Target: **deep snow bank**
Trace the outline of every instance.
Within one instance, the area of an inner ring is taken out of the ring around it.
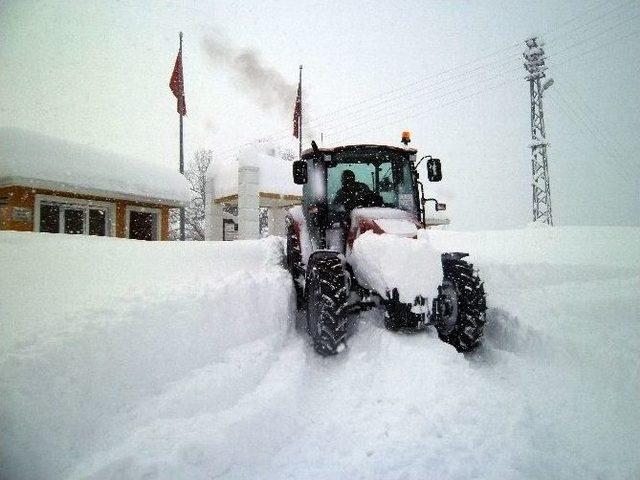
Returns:
[[[0,354],[34,342],[40,337],[45,338],[86,322],[93,322],[93,317],[84,315],[87,310],[112,309],[120,306],[143,305],[150,301],[178,299],[183,292],[192,293],[212,283],[233,285],[235,280],[229,278],[232,274],[273,272],[281,257],[282,245],[278,239],[214,244],[206,242],[142,242],[102,237],[74,237],[63,235],[40,233],[0,232],[0,264],[2,268],[0,279],[0,311],[2,315],[0,342]],[[65,319],[77,312],[82,312],[71,321]],[[239,289],[242,296],[249,293],[243,289]]]
[[[460,355],[430,331],[415,335],[387,333],[378,314],[362,315],[348,349],[338,358],[324,359],[315,355],[304,334],[281,335],[288,313],[291,284],[286,274],[269,260],[279,243],[247,242],[232,244],[146,244],[113,240],[84,249],[82,240],[38,237],[39,247],[15,235],[0,235],[2,261],[26,269],[18,284],[2,279],[2,305],[11,305],[12,322],[21,332],[0,356],[0,430],[6,440],[0,463],[7,478],[52,479],[314,479],[637,478],[640,471],[636,445],[640,444],[640,389],[637,356],[640,349],[640,274],[639,229],[559,228],[496,232],[431,231],[427,238],[437,249],[469,251],[485,282],[490,307],[484,345],[471,355]],[[107,280],[115,267],[109,259],[97,256],[95,278],[86,263],[97,251],[127,261],[117,268],[123,284],[115,288]],[[75,310],[47,292],[65,292],[59,281],[83,293],[87,301]],[[45,308],[19,310],[11,297],[22,294],[43,306],[50,302],[67,313],[61,316]],[[53,279],[37,285],[37,261],[48,265]],[[81,279],[66,279],[67,264]],[[3,247],[15,241],[11,255]],[[237,293],[251,290],[256,298]]]
[[[132,427],[149,408],[148,399],[162,392],[171,392],[176,382],[190,383],[191,405],[197,404],[199,390],[224,390],[231,396],[245,380],[245,373],[237,360],[243,350],[272,350],[282,342],[290,309],[290,279],[280,265],[282,242],[273,238],[262,241],[225,243],[148,243],[127,240],[0,232],[0,264],[4,266],[0,282],[0,333],[3,343],[0,355],[0,429],[3,438],[0,453],[0,479],[44,479],[65,478],[70,468],[84,459],[127,438]],[[171,415],[188,415],[189,406],[185,400],[176,405],[168,399],[167,404],[157,407]],[[199,369],[214,374],[203,381]]]
[[[585,265],[599,265],[609,267],[627,267],[636,268],[640,267],[640,227],[548,227],[544,225],[533,224],[524,229],[514,230],[479,231],[459,232],[448,230],[422,230],[419,237],[429,239],[435,246],[447,251],[466,251],[471,253],[473,258],[487,262],[503,264],[522,264]]]

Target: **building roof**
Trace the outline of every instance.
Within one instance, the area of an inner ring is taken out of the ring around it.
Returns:
[[[150,164],[144,161],[115,154],[88,146],[73,143],[24,130],[8,128],[0,128],[0,186],[16,185],[89,195],[178,206],[186,204],[190,198],[186,179],[180,173],[169,168]]]

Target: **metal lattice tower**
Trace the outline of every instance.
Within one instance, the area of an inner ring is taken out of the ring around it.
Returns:
[[[533,221],[553,225],[547,153],[548,143],[546,139],[542,99],[544,91],[554,82],[551,78],[542,84],[542,79],[546,78],[545,54],[542,48],[543,43],[538,41],[535,36],[526,40],[527,49],[523,54],[525,61],[524,66],[528,73],[525,78],[530,84],[531,110],[531,129],[532,141],[530,145],[532,166],[533,212]]]

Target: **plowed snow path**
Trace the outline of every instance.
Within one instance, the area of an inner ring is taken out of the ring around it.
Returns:
[[[614,261],[534,262],[535,258],[499,262],[489,254],[490,245],[481,244],[477,262],[489,293],[489,322],[483,347],[463,357],[432,333],[395,334],[385,331],[378,313],[365,313],[357,319],[357,329],[344,356],[320,359],[308,344],[306,336],[291,326],[289,279],[275,263],[264,260],[262,269],[225,276],[212,271],[215,281],[189,288],[173,289],[171,296],[144,294],[116,308],[77,312],[65,320],[77,325],[5,353],[0,360],[0,426],[10,445],[0,456],[6,478],[90,478],[94,479],[329,478],[635,478],[640,471],[635,447],[640,440],[638,354],[640,350],[639,255],[621,255]],[[277,244],[255,243],[266,259],[277,253]],[[558,237],[548,247],[568,248]]]

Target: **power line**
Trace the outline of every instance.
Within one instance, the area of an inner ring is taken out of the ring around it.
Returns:
[[[587,104],[574,88],[570,90],[576,100],[574,103],[583,114],[583,118],[590,117],[599,124],[594,126],[600,132],[611,141],[619,148],[618,153],[624,153],[625,148],[620,143],[614,134],[609,130],[608,123],[601,121],[598,113]]]
[[[563,48],[557,52],[558,55],[574,47],[579,45],[583,45],[587,42],[589,42],[598,37],[612,30],[632,21],[637,19],[640,15],[630,17],[626,17],[623,21],[616,24],[612,25],[604,30],[600,31],[586,39],[581,40],[573,43]]]
[[[510,78],[490,87],[485,87],[464,96],[458,97],[446,102],[427,109],[423,109],[420,113],[408,116],[409,118],[414,119],[420,118],[437,110],[454,105],[485,92],[496,89],[512,81]],[[351,136],[358,136],[371,128],[366,128],[351,134]],[[341,142],[345,139],[350,137],[344,136],[336,139],[337,144]],[[377,127],[388,124],[389,122],[381,122],[373,125]],[[379,121],[379,119],[375,119],[371,121]]]
[[[452,72],[466,66],[475,64],[484,59],[489,58],[505,51],[512,50],[520,46],[520,42],[515,42],[506,47],[500,49],[439,73],[426,76],[402,86],[374,96],[347,106],[341,107],[332,113],[337,113],[358,105],[368,102],[395,92],[401,91],[421,83],[428,79]],[[563,23],[561,28],[565,28],[567,25],[580,18],[586,13],[592,10],[599,8],[604,5],[611,5],[607,0],[589,8],[582,14],[574,17],[568,21]],[[612,13],[625,5],[628,2],[624,2],[613,9],[586,23],[577,27],[580,28]],[[486,66],[490,65],[496,62],[491,62]],[[518,50],[518,56],[521,54]],[[320,116],[319,118],[324,118],[324,116]]]
[[[625,35],[616,37],[607,42],[602,43],[590,49],[581,52],[575,55],[563,62],[557,64],[558,66],[563,65],[572,61],[583,57],[595,51],[600,50],[614,43],[617,43],[639,34],[640,30],[632,31]],[[555,68],[556,66],[554,58],[550,58],[550,62]]]
[[[589,133],[589,138],[593,140],[595,144],[601,148],[601,152],[610,160],[615,163],[619,168],[623,168],[621,164],[618,161],[615,155],[611,155],[611,151],[621,157],[620,153],[605,142],[605,141],[593,127],[588,120],[580,115],[570,102],[565,99],[557,90],[554,96],[565,105],[568,110],[570,115],[577,123],[581,123]]]
[[[578,133],[586,134],[586,137],[593,141],[596,137],[591,133],[584,131],[586,130],[579,125],[582,123],[569,109],[558,102],[555,94],[547,97],[562,113],[564,113],[566,118],[571,118],[574,122],[574,126]],[[614,170],[618,172],[617,178],[622,179],[630,186],[635,188],[638,186],[632,184],[632,180],[637,178],[623,174],[629,170],[618,163],[615,157],[611,157],[603,144],[596,140],[595,145],[607,159],[612,161],[618,168]],[[574,143],[572,135],[566,135],[565,139],[570,141],[573,145],[577,145],[581,149],[586,149],[586,143],[582,142]],[[612,169],[608,168],[603,168],[603,171],[610,173]],[[592,152],[592,150],[584,150],[588,151]]]
[[[568,55],[561,55],[560,57],[563,61],[556,64],[560,65],[567,62],[571,60],[576,57],[568,57]],[[614,40],[608,43],[612,43],[615,41],[622,40],[631,35],[627,35],[623,37],[618,39],[612,39]],[[520,66],[516,69],[512,69],[501,73],[502,74],[510,73],[512,71],[519,70]],[[494,75],[491,77],[496,77],[500,75]],[[577,56],[581,56],[583,54],[581,54]],[[413,119],[416,116],[412,116]],[[366,123],[371,123],[369,122],[363,122]],[[461,90],[465,90],[463,89],[458,89]],[[585,54],[587,53],[589,52],[585,52]],[[596,49],[591,49],[594,50]],[[454,92],[449,92],[452,93]]]
[[[479,61],[505,51],[512,50],[521,44],[517,42],[508,46],[458,66],[433,75],[428,76],[405,85],[374,96],[366,100],[361,101],[354,104],[337,109],[334,113],[339,112],[357,105],[400,91],[405,90],[410,87],[423,83],[427,79],[439,76],[476,63]],[[580,28],[594,21],[604,17],[612,13],[627,4],[624,2],[615,8],[585,24],[577,26]],[[497,62],[495,61],[485,64],[470,70],[474,71],[480,68],[485,68]],[[606,1],[588,9],[588,11],[599,7],[610,4]],[[565,23],[562,28],[573,22],[572,21],[582,17],[584,15],[578,15],[571,20]],[[464,75],[471,72],[467,71],[458,75]],[[496,61],[504,63],[504,59]],[[320,116],[319,119],[326,116]],[[520,53],[518,50],[518,58]]]
[[[562,32],[562,35],[566,35],[578,30],[582,29],[586,26],[590,25],[618,11],[633,2],[628,1],[624,1],[613,8],[598,16],[578,25],[570,30]],[[545,40],[556,38],[561,33],[557,32],[555,33],[545,34],[544,36]],[[610,2],[606,0],[597,6],[598,8],[603,5],[611,6]],[[564,24],[562,28],[566,28],[572,21],[571,21]],[[585,15],[581,15],[573,18],[575,19],[580,18]]]
[[[506,59],[498,59],[486,64],[482,64],[452,76],[449,78],[445,78],[440,81],[435,83],[432,85],[423,85],[416,91],[416,95],[430,87],[435,85],[446,84],[444,87],[427,92],[428,95],[450,88],[452,85],[469,80],[469,74],[474,71],[481,71],[498,62],[504,63]],[[356,115],[361,112],[363,112],[380,105],[383,105],[395,99],[395,97],[383,100],[368,107],[362,108],[347,115],[346,118],[334,118],[333,122],[328,122],[329,124],[334,123],[335,125],[329,129],[329,132],[343,124],[346,123],[345,120]],[[597,33],[590,38],[601,35],[635,18],[633,17],[617,24],[613,25],[608,28]],[[279,135],[277,133],[267,137],[272,139],[285,138],[289,136],[288,131]],[[407,84],[405,86],[394,89],[389,92],[387,92],[383,95],[379,95],[372,97],[372,99],[379,98],[394,92],[407,88]],[[367,102],[360,101],[350,106],[344,107],[333,112],[335,116],[339,111],[343,111],[349,108],[353,108],[354,105],[360,105]],[[435,99],[462,91],[466,88],[461,88],[443,95],[437,96]],[[402,110],[386,113],[385,118],[396,113],[401,113],[405,111],[404,109]],[[562,53],[567,51],[578,44],[573,44],[561,50]],[[497,52],[506,50],[512,48],[512,46],[510,46],[485,56],[495,55]],[[475,62],[467,62],[467,63],[453,69],[449,69],[448,71],[453,71],[465,65],[473,64]],[[362,123],[354,125],[352,123],[348,130],[352,130],[358,126],[360,126]],[[615,9],[609,11],[604,15],[600,15],[600,18],[612,13]],[[410,85],[418,85],[424,81],[415,81]],[[310,125],[314,125],[320,121],[315,119],[313,122],[309,122]],[[459,80],[451,81],[452,78],[464,77]],[[585,23],[579,27],[583,27],[589,23],[593,23],[593,18],[592,21]],[[441,72],[440,74],[430,76],[433,78],[446,72]],[[509,73],[512,70],[501,72],[505,74]],[[510,62],[512,58],[508,57],[506,60]],[[236,148],[227,150],[229,153]],[[489,77],[493,79],[496,75]],[[562,58],[562,54],[558,57]],[[319,119],[323,117],[315,117]],[[596,27],[602,26],[600,24]],[[369,121],[364,123],[370,123]],[[370,103],[371,99],[368,100]],[[581,56],[582,54],[577,55]]]

